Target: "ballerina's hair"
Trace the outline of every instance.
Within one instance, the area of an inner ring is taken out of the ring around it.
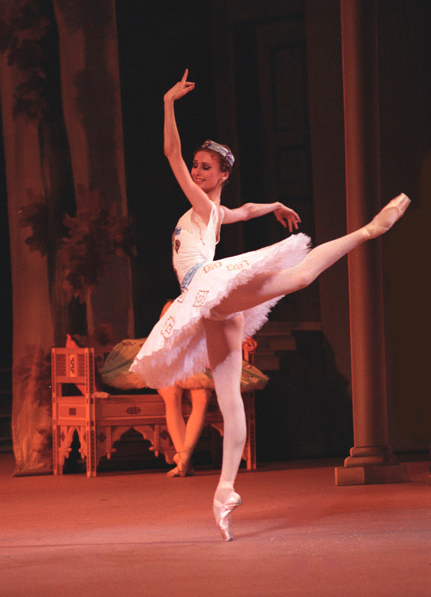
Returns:
[[[193,157],[200,151],[205,151],[217,157],[222,171],[230,173],[234,164],[235,160],[231,150],[228,146],[219,144],[213,141],[208,139],[195,151]]]

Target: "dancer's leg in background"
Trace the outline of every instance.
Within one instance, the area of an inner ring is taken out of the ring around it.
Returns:
[[[168,472],[169,477],[184,476],[193,472],[190,466],[191,457],[202,432],[205,423],[207,407],[211,396],[211,390],[205,389],[195,389],[187,390],[190,394],[192,406],[192,411],[186,424],[182,412],[182,401],[183,389],[177,386],[158,388],[158,392],[165,402],[165,412],[168,431],[170,435],[177,454],[174,457],[177,467]]]
[[[186,433],[186,427],[182,412],[181,404],[182,400],[183,389],[177,386],[170,386],[157,389],[159,394],[165,402],[165,414],[168,431],[174,445],[176,452],[183,451]]]
[[[186,424],[184,444],[181,451],[192,454],[200,437],[206,421],[206,415],[207,409],[212,392],[212,390],[201,388],[193,388],[188,391],[190,395],[190,399],[192,404],[192,411]]]

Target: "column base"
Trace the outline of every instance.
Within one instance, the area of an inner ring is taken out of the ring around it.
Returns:
[[[410,481],[408,464],[403,463],[401,464],[353,466],[348,467],[344,466],[335,468],[335,486],[359,485],[389,483],[404,483]]]

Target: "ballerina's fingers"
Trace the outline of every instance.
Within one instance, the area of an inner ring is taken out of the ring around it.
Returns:
[[[184,86],[181,86],[179,90],[177,96],[176,94],[176,99],[179,99],[191,91],[194,90],[195,86],[195,83],[187,82],[186,82]]]
[[[195,86],[195,82],[187,81],[189,71],[186,69],[180,83],[188,90],[190,90]]]
[[[281,206],[280,208],[275,211],[275,215],[278,221],[286,228],[288,227],[290,232],[292,233],[295,227],[296,231],[301,220],[298,214],[293,210],[285,206]]]
[[[287,219],[289,231],[292,233],[293,229],[298,230],[298,226],[301,221],[298,215],[294,212],[288,216]]]
[[[165,100],[171,100],[175,101],[181,98],[195,88],[195,83],[193,82],[187,81],[188,71],[187,68],[181,80],[174,85],[165,95]]]

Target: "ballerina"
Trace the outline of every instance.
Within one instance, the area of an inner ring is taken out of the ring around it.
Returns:
[[[404,213],[411,201],[404,193],[395,198],[368,224],[356,231],[312,249],[309,238],[301,233],[292,234],[281,242],[249,253],[214,261],[215,248],[219,238],[221,226],[273,213],[279,222],[291,232],[297,231],[301,221],[297,212],[278,202],[267,204],[247,203],[233,210],[221,205],[222,190],[230,175],[235,159],[229,147],[207,140],[195,153],[191,170],[188,170],[181,153],[181,143],[175,119],[174,102],[195,89],[195,83],[188,81],[187,69],[181,80],[165,94],[164,150],[173,172],[192,208],[178,220],[172,239],[174,268],[181,286],[181,294],[156,325],[132,365],[131,370],[143,375],[151,387],[157,388],[191,376],[209,366],[214,380],[217,398],[224,422],[223,451],[221,474],[214,496],[213,511],[216,523],[225,542],[233,539],[231,513],[242,501],[234,486],[246,439],[246,422],[240,387],[242,357],[241,348],[243,337],[252,336],[263,325],[272,306],[284,296],[308,286],[325,270],[346,254],[365,242],[384,234]],[[177,455],[183,467],[188,467],[187,453]]]

